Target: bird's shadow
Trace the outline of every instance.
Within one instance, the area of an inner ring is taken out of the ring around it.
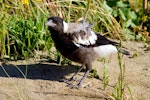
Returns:
[[[21,65],[17,65],[17,66],[15,65],[3,63],[1,67],[0,68],[0,77],[14,77],[19,78],[36,79],[48,80],[55,81],[60,81],[60,80],[65,78],[65,76],[75,72],[77,71],[78,66],[68,65],[64,66],[60,66],[55,64],[48,63],[50,64],[43,64],[41,63],[37,64]]]

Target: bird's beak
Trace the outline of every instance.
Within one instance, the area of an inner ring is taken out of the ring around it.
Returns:
[[[45,24],[46,26],[55,27],[56,26],[55,22],[54,24],[52,20],[50,20]]]

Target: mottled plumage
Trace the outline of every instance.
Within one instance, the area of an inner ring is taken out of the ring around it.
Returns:
[[[49,18],[47,23],[46,24],[48,27],[50,31],[52,39],[53,39],[56,47],[62,55],[71,60],[83,64],[81,65],[86,66],[87,72],[86,70],[85,74],[77,86],[80,86],[85,77],[86,77],[91,70],[92,68],[92,62],[97,59],[101,57],[106,57],[109,55],[118,51],[116,47],[117,44],[119,43],[115,42],[109,40],[103,36],[94,32],[91,28],[92,28],[92,25],[86,22],[82,23],[66,23],[62,18],[56,17],[53,17]],[[77,73],[75,73],[71,79],[73,79]],[[126,52],[128,51],[122,53],[128,54],[130,53]],[[79,69],[78,73],[80,71]],[[123,49],[122,51],[124,51]]]

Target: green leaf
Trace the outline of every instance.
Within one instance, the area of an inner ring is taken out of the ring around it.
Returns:
[[[137,16],[135,12],[133,11],[129,11],[128,14],[128,19],[136,20],[137,18]]]
[[[118,1],[120,0],[107,0],[107,4],[111,7],[116,6]]]
[[[117,10],[113,10],[112,15],[115,17],[119,16],[119,11]]]
[[[126,17],[124,13],[121,9],[118,9],[122,19],[125,21],[126,19]]]
[[[130,18],[126,23],[126,27],[130,27],[128,26],[135,27],[136,26]]]
[[[124,2],[121,0],[118,2],[117,3],[117,7],[125,7],[123,8],[128,7],[129,4],[125,2]]]
[[[112,13],[113,9],[112,8],[108,6],[106,2],[104,2],[102,6],[106,11]]]

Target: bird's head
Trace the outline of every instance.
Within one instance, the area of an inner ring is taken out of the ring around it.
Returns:
[[[64,32],[64,28],[65,24],[67,24],[62,18],[58,17],[51,17],[47,20],[49,21],[44,25],[49,26],[47,27],[51,30],[49,31],[53,30],[59,33],[60,33]]]

